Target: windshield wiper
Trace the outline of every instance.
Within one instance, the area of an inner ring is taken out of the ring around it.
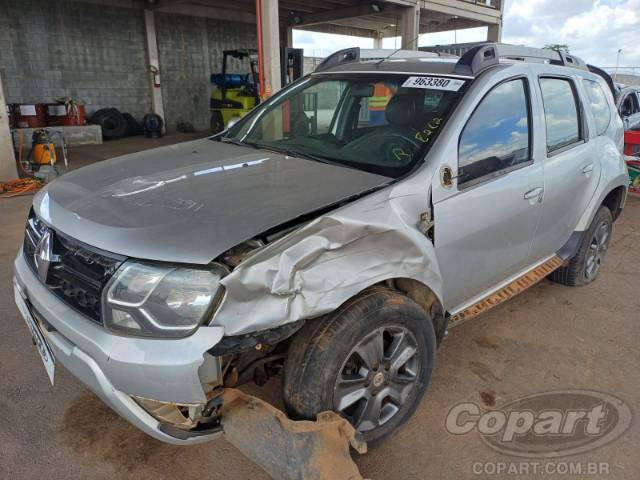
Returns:
[[[254,148],[258,148],[258,145],[253,143],[245,142],[233,137],[219,137],[218,141],[222,142],[223,143],[228,143],[239,146],[249,147]]]
[[[354,168],[349,165],[329,159],[328,158],[315,155],[302,151],[289,148],[280,148],[270,145],[256,144],[256,148],[260,148],[277,152],[288,156],[301,158],[321,163],[349,168]]]
[[[288,156],[296,157],[306,159],[323,163],[331,163],[330,161],[322,157],[321,157],[294,149],[287,149],[283,152]]]

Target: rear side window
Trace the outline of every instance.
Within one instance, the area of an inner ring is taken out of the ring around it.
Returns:
[[[601,86],[595,81],[585,79],[583,82],[588,96],[591,110],[595,119],[596,125],[597,135],[602,135],[607,129],[611,120],[611,112],[607,98]]]
[[[458,184],[463,188],[479,182],[482,178],[498,174],[530,160],[529,148],[530,144],[530,114],[527,85],[524,79],[517,79],[500,84],[488,93],[471,116],[460,138],[459,153]]]
[[[553,78],[540,78],[540,84],[542,92],[546,123],[547,143],[547,150],[551,152],[580,141],[580,123],[578,106],[575,95],[572,81],[567,79]]]
[[[384,125],[388,124],[385,113],[388,103],[397,90],[397,85],[390,84],[388,85],[383,82],[377,82],[372,85],[371,96],[359,96],[360,100],[360,108],[358,122],[358,128]]]

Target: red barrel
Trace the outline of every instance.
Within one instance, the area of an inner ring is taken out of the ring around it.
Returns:
[[[49,103],[45,104],[46,108],[46,122],[47,126],[60,126],[63,118],[66,114],[66,106],[63,104],[55,102],[57,103]]]
[[[71,126],[86,125],[86,113],[84,105],[66,105],[63,103],[51,103],[46,105],[46,121],[48,126]]]
[[[12,104],[12,115],[14,124],[16,128],[41,128],[46,126],[46,109],[44,104]]]
[[[86,125],[86,116],[85,105],[79,104],[67,108],[67,114],[62,120],[62,126],[75,126]]]

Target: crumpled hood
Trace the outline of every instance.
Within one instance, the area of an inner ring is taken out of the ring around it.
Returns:
[[[230,248],[284,222],[389,182],[389,178],[369,173],[254,149],[203,139],[132,154],[105,161],[65,174],[38,193],[34,200],[35,212],[47,223],[56,229],[84,243],[110,252],[143,259],[201,264],[207,263]]]

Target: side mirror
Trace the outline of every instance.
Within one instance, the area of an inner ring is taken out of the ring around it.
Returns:
[[[623,117],[623,123],[625,132],[626,131],[630,129],[631,127],[630,121],[629,117],[625,117],[627,116]]]

